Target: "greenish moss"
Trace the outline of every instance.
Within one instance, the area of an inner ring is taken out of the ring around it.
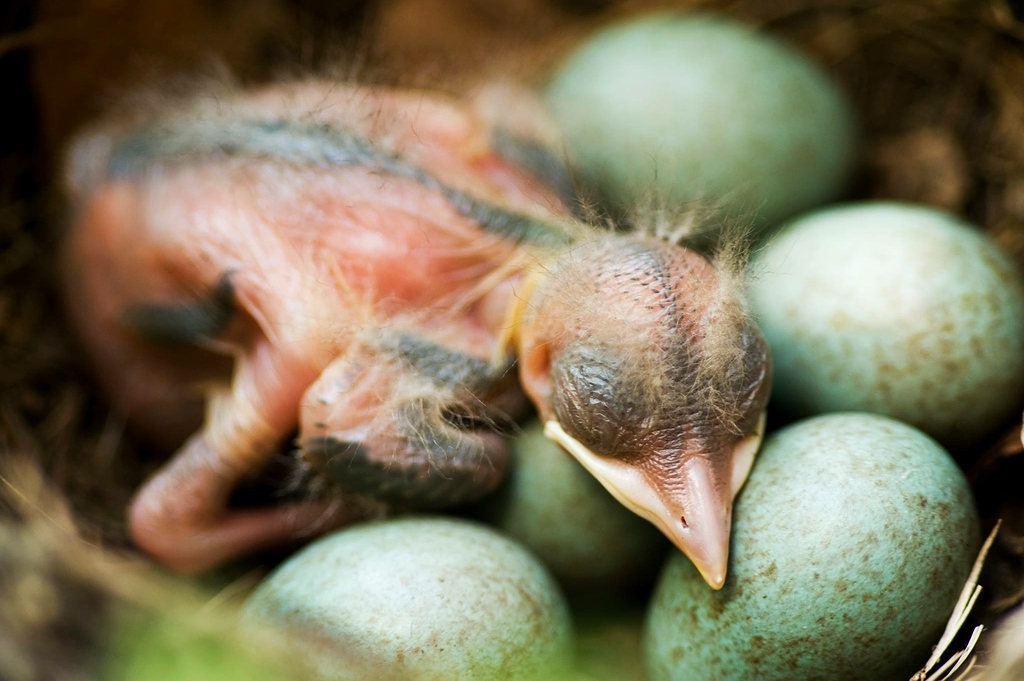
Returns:
[[[200,613],[191,614],[177,613],[155,614],[132,609],[115,617],[111,632],[111,639],[99,678],[103,681],[299,681],[303,676],[291,676],[269,660],[253,656],[253,651],[247,650],[230,629],[205,624]]]

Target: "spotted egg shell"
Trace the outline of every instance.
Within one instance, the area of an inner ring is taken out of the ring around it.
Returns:
[[[729,575],[722,591],[710,591],[690,562],[681,555],[671,557],[662,572],[648,613],[645,656],[651,681],[750,679],[766,681],[905,679],[926,659],[954,606],[980,545],[979,522],[968,483],[950,456],[931,438],[906,424],[878,415],[849,413],[820,416],[782,429],[765,443],[735,508]]]
[[[718,205],[724,213],[755,218],[759,226],[771,226],[784,218],[836,198],[844,189],[855,165],[858,136],[854,115],[842,92],[820,67],[768,33],[723,17],[696,12],[655,14],[611,25],[586,40],[558,70],[547,89],[546,100],[562,132],[572,161],[614,205],[627,209],[651,195],[670,204],[699,200]]]
[[[652,581],[669,543],[656,528],[624,507],[590,474],[573,458],[545,436],[540,423],[533,423],[512,444],[513,464],[509,478],[498,493],[482,510],[486,518],[534,552],[563,584],[574,589],[605,589],[626,588]]]
[[[555,582],[539,562],[522,547],[485,526],[463,520],[446,518],[410,518],[358,526],[335,533],[305,548],[272,573],[249,598],[244,611],[246,626],[282,628],[323,680],[384,678],[425,680],[554,678],[571,663],[573,638],[569,609]]]
[[[773,403],[797,415],[846,410],[869,411],[889,415],[919,427],[954,449],[971,445],[1018,412],[1024,401],[1024,281],[1013,260],[976,228],[947,213],[909,204],[870,202],[835,207],[810,214],[791,223],[752,262],[751,307],[771,348],[774,365]]]

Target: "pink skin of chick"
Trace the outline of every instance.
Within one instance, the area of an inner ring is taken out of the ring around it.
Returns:
[[[66,307],[118,409],[155,441],[179,449],[136,495],[128,515],[134,542],[165,564],[184,573],[199,572],[246,553],[275,547],[394,507],[437,508],[473,500],[492,490],[503,477],[508,445],[494,427],[524,414],[528,397],[546,423],[546,434],[574,456],[624,504],[656,525],[691,559],[714,589],[725,583],[732,502],[749,471],[761,436],[770,380],[768,351],[724,273],[701,255],[650,236],[606,234],[578,224],[546,170],[521,166],[477,109],[437,94],[312,81],[207,99],[158,118],[97,128],[81,137],[70,152],[67,176],[73,221],[62,251]],[[240,483],[263,468],[296,431],[304,457],[344,489],[336,498],[246,510],[229,508],[229,497]],[[519,140],[535,158],[536,142]]]

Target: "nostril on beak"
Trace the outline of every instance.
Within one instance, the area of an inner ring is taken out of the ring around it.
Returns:
[[[687,521],[684,515],[680,515],[680,519],[683,529],[689,529],[689,526]]]

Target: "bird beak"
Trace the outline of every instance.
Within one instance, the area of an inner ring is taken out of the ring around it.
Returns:
[[[752,466],[755,455],[763,438],[765,418],[762,414],[754,431],[735,445],[725,466],[715,465],[707,456],[691,456],[684,458],[671,479],[666,480],[662,471],[657,478],[638,467],[613,458],[598,456],[565,432],[556,420],[545,423],[545,435],[572,455],[622,504],[657,527],[691,560],[707,583],[714,589],[721,589],[725,582],[727,572],[732,505]]]

